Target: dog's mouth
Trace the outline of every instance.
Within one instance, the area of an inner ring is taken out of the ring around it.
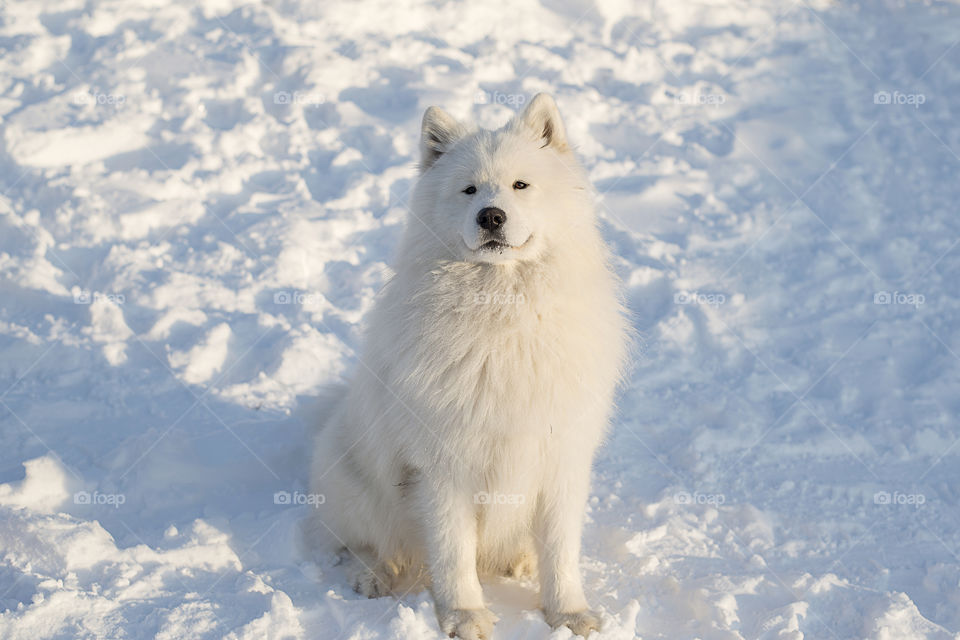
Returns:
[[[511,249],[520,249],[527,245],[532,237],[532,234],[522,243],[518,245],[511,245],[501,240],[493,239],[487,241],[481,244],[475,251],[479,253],[493,252],[502,253],[506,250]]]
[[[478,247],[478,251],[502,251],[507,248],[510,248],[510,245],[496,240],[491,240],[482,244]]]

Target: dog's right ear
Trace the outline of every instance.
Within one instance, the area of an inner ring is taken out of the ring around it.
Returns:
[[[554,99],[548,94],[539,92],[519,116],[519,123],[533,132],[537,139],[543,141],[543,147],[551,147],[562,154],[570,151],[566,136],[565,128]]]
[[[421,172],[424,172],[432,166],[440,156],[449,151],[453,144],[466,133],[466,128],[451,116],[438,107],[432,106],[425,111],[422,122],[420,148],[421,157],[419,167]]]

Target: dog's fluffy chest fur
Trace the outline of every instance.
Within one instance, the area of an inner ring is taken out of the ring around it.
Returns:
[[[371,326],[371,334],[380,336],[384,344],[374,347],[384,354],[389,343],[393,361],[382,363],[384,372],[410,402],[451,430],[461,430],[478,438],[502,438],[522,432],[556,434],[593,405],[609,405],[607,378],[615,373],[620,354],[604,347],[609,343],[605,331],[619,331],[621,319],[613,287],[598,286],[597,273],[586,274],[593,280],[590,289],[580,287],[579,274],[568,274],[549,262],[505,268],[499,266],[446,263],[403,280],[416,286],[394,288],[384,297],[382,311]],[[583,382],[600,378],[596,385]]]

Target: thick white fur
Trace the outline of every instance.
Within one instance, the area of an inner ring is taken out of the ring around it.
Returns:
[[[625,352],[626,326],[606,248],[597,229],[589,184],[569,146],[553,99],[539,94],[521,114],[497,132],[470,129],[434,107],[423,117],[421,176],[412,197],[412,214],[400,246],[394,274],[370,314],[365,346],[355,374],[317,433],[311,487],[327,499],[317,510],[313,529],[349,549],[359,566],[354,586],[369,596],[386,594],[407,573],[427,569],[442,630],[468,639],[489,637],[494,619],[485,607],[478,575],[490,572],[516,575],[538,557],[542,604],[548,622],[585,635],[600,624],[585,601],[578,567],[581,531],[593,455],[605,431]],[[508,214],[503,237],[516,248],[477,252],[477,211],[495,205]],[[521,191],[512,187],[518,179],[531,185]],[[462,192],[469,184],[478,189],[472,196]]]

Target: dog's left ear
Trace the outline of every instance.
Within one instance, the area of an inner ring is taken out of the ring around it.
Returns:
[[[537,138],[543,140],[543,147],[550,147],[559,152],[563,153],[570,150],[568,144],[564,125],[554,100],[548,93],[538,93],[519,117],[519,122],[533,132]]]

